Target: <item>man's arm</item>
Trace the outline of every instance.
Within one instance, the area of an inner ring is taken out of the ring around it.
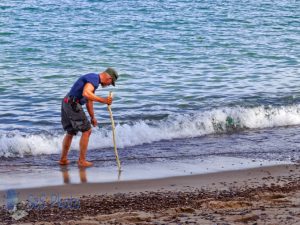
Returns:
[[[94,86],[92,84],[88,83],[86,83],[84,87],[83,93],[82,95],[89,101],[95,101],[105,104],[110,104],[112,103],[112,99],[111,97],[105,98],[99,97],[94,94]]]
[[[97,120],[94,115],[94,110],[93,103],[94,105],[93,101],[89,100],[87,100],[87,105],[86,103],[87,110],[91,118],[91,122],[94,127],[96,127],[98,124]]]
[[[94,112],[93,101],[89,100],[88,99],[86,104],[87,110],[92,120],[94,117]]]

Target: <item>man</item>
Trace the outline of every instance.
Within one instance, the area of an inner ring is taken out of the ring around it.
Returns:
[[[93,163],[86,161],[86,154],[90,135],[92,131],[91,124],[95,127],[97,124],[97,120],[94,114],[93,103],[94,101],[109,105],[112,104],[112,97],[103,98],[95,95],[95,91],[98,87],[100,83],[102,87],[105,87],[111,85],[115,86],[115,83],[118,78],[117,72],[112,68],[107,68],[105,71],[99,74],[94,73],[90,73],[82,76],[76,81],[70,91],[67,95],[62,102],[61,113],[61,120],[63,128],[67,133],[63,140],[62,149],[62,153],[61,158],[59,162],[60,165],[65,165],[69,164],[67,157],[71,144],[74,135],[76,135],[81,130],[82,134],[80,141],[80,154],[78,162],[78,165],[84,167],[92,166]],[[88,120],[82,107],[86,103],[87,110],[91,119],[91,122]]]

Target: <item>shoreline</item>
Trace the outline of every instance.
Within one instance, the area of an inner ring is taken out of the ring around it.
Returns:
[[[75,210],[62,210],[62,214],[56,215],[53,213],[60,209],[56,206],[52,207],[48,204],[45,210],[28,210],[28,215],[18,220],[13,220],[8,212],[2,207],[0,214],[0,220],[13,222],[52,221],[58,221],[62,220],[66,224],[72,220],[81,221],[86,220],[95,221],[104,220],[108,223],[115,221],[126,224],[135,223],[122,217],[130,217],[139,218],[140,222],[152,224],[150,223],[154,221],[159,221],[166,217],[161,215],[156,220],[154,214],[161,213],[160,206],[166,211],[170,211],[169,222],[172,221],[171,217],[180,214],[188,214],[186,219],[192,218],[196,221],[201,221],[204,217],[198,217],[203,212],[211,209],[210,204],[217,204],[213,207],[216,212],[220,209],[232,210],[232,207],[226,206],[226,204],[232,204],[235,211],[242,211],[250,207],[252,212],[254,206],[270,196],[272,202],[279,199],[279,203],[285,204],[285,209],[296,211],[294,221],[300,220],[300,204],[299,200],[300,192],[300,165],[294,164],[281,165],[261,167],[234,171],[225,171],[206,174],[193,175],[155,179],[128,181],[122,181],[103,183],[95,183],[73,184],[37,188],[17,189],[19,201],[26,201],[28,196],[31,194],[38,196],[42,193],[46,194],[46,199],[50,198],[51,194],[59,194],[62,199],[71,197],[80,200],[80,209]],[[260,217],[251,217],[254,221],[259,221]],[[175,216],[180,223],[185,217],[179,218]],[[219,213],[215,213],[215,219],[220,217]],[[183,197],[188,199],[186,203],[182,202]],[[267,216],[275,216],[276,210],[272,213]],[[256,197],[260,194],[263,194],[262,199]],[[128,202],[134,206],[133,208],[128,207]],[[5,192],[1,191],[0,196],[4,196]],[[261,213],[267,209],[262,210],[255,208]],[[6,199],[1,199],[2,206]],[[208,219],[207,224],[213,221]],[[245,198],[241,203],[240,198]],[[278,222],[275,217],[274,223]],[[197,206],[198,202],[202,202],[201,204]],[[232,222],[229,217],[227,220]],[[149,219],[143,220],[144,217]],[[292,205],[297,206],[296,209]],[[269,209],[273,209],[270,205]],[[184,207],[183,211],[180,209]]]
[[[195,188],[214,188],[223,189],[227,187],[220,183],[223,182],[230,183],[240,183],[245,181],[249,181],[253,179],[265,178],[267,176],[283,176],[287,175],[288,171],[300,168],[297,164],[278,164],[280,165],[263,166],[259,167],[247,168],[236,170],[221,171],[199,174],[166,177],[150,179],[127,180],[93,183],[86,182],[67,184],[48,186],[21,188],[13,188],[19,193],[20,200],[24,201],[27,195],[31,193],[43,193],[50,194],[54,190],[60,192],[65,197],[71,195],[74,197],[80,197],[83,195],[108,194],[110,195],[118,193],[140,192],[147,191],[157,191],[164,190],[175,191],[179,189],[183,190],[187,190]],[[262,182],[250,182],[250,184],[260,186]],[[0,196],[3,196],[7,190],[0,190]],[[264,179],[265,184],[270,183],[270,179]],[[4,203],[3,198],[0,198],[0,206]]]
[[[23,189],[39,187],[53,186],[84,183],[110,183],[112,182],[155,179],[163,179],[171,177],[177,177],[193,175],[207,174],[246,169],[277,165],[292,164],[290,161],[279,161],[258,159],[254,159],[231,157],[210,156],[205,159],[200,158],[196,159],[179,160],[160,162],[134,163],[128,164],[124,163],[121,172],[117,170],[116,166],[99,167],[95,166],[87,168],[83,168],[76,165],[60,166],[56,165],[52,167],[39,166],[38,168],[25,166],[20,165],[16,167],[12,166],[6,168],[4,167],[4,172],[0,171],[2,181],[0,184],[0,191],[4,191],[10,189]]]

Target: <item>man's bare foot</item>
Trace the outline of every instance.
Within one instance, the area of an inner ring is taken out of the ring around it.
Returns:
[[[91,162],[80,160],[78,160],[78,166],[85,167],[89,167],[93,165],[93,163]]]
[[[64,160],[60,160],[59,163],[61,165],[67,165],[71,162],[70,161],[66,159]]]

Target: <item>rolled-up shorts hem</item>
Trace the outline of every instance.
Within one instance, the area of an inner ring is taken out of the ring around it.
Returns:
[[[77,135],[79,131],[80,132],[85,132],[90,130],[92,128],[90,127],[89,129],[85,130],[64,130],[68,133],[67,134],[73,135]]]

